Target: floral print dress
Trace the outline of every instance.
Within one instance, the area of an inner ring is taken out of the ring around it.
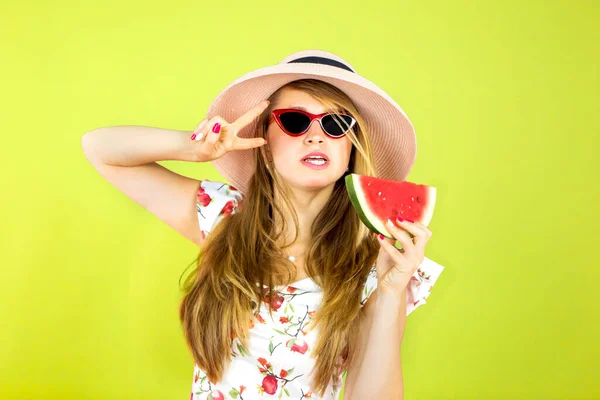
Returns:
[[[333,400],[339,397],[344,371],[340,371],[332,377],[324,397],[319,397],[310,387],[311,371],[314,366],[314,359],[310,357],[312,348],[316,343],[318,328],[308,331],[308,327],[321,302],[323,294],[320,287],[309,277],[284,286],[274,287],[273,303],[269,304],[268,287],[264,287],[265,299],[258,314],[249,319],[250,329],[249,348],[244,348],[237,337],[233,339],[231,349],[232,361],[220,382],[210,383],[204,372],[195,364],[190,400],[214,400],[235,399],[243,400],[266,399],[322,399]],[[204,238],[220,220],[226,216],[235,213],[242,196],[233,186],[220,182],[201,180],[197,195],[197,214],[200,228]],[[407,315],[424,302],[444,267],[426,258],[413,277],[407,289]],[[365,283],[361,302],[363,306],[377,285],[376,269],[374,265]],[[267,306],[273,310],[271,319]]]

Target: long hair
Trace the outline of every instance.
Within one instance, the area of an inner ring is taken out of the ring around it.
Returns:
[[[299,221],[288,195],[287,186],[275,172],[273,164],[267,169],[267,151],[264,146],[255,150],[256,170],[237,212],[227,216],[212,230],[200,251],[196,268],[185,278],[184,295],[180,307],[180,317],[186,341],[199,368],[205,372],[210,382],[219,383],[231,359],[230,348],[233,338],[237,337],[244,347],[248,348],[249,324],[254,309],[259,311],[264,296],[263,285],[267,286],[271,297],[280,282],[290,282],[296,276],[296,266],[286,258],[283,249],[291,244],[282,244],[286,229],[284,216],[291,214],[296,228],[293,243],[298,239]],[[307,273],[323,290],[322,302],[310,324],[311,330],[318,326],[318,338],[311,354],[315,359],[312,390],[323,395],[331,379],[339,376],[351,362],[357,346],[356,330],[363,316],[360,307],[362,290],[368,274],[378,256],[379,244],[362,223],[353,209],[345,187],[344,175],[335,182],[332,194],[312,225],[310,242],[305,256]],[[350,156],[349,173],[376,176],[367,127],[351,100],[340,90],[325,82],[309,79],[303,79],[286,84],[270,97],[271,104],[258,120],[256,137],[265,137],[273,105],[284,87],[305,91],[330,110],[343,110],[357,119],[357,128],[349,130],[347,134],[353,145]],[[275,202],[275,189],[279,201]]]

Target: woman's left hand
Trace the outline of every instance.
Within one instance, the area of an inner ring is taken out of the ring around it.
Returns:
[[[381,245],[378,257],[376,263],[376,267],[378,279],[378,289],[382,292],[398,295],[403,292],[415,272],[424,259],[425,247],[433,233],[424,225],[418,222],[414,223],[406,220],[402,221],[398,220],[396,221],[388,221],[386,227],[389,232],[396,239],[390,239],[380,235],[378,239]],[[396,240],[401,243],[402,249],[396,248],[394,244]]]

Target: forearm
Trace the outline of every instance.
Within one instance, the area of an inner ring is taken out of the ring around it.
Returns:
[[[87,132],[82,138],[83,151],[88,159],[112,165],[125,166],[135,166],[157,161],[168,160],[175,160],[201,162],[194,151],[194,141],[190,140],[191,132],[140,126],[113,126],[98,128]]]
[[[406,291],[395,295],[387,295],[379,292],[375,304],[373,319],[368,336],[368,345],[365,349],[356,379],[353,385],[351,400],[371,398],[377,398],[393,400],[403,400],[403,387],[400,352],[406,321]]]

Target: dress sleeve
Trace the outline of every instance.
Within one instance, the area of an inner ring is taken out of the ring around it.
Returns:
[[[424,256],[424,259],[413,276],[412,276],[407,289],[407,316],[418,307],[425,304],[435,283],[445,267]]]
[[[435,283],[445,267],[440,265],[425,256],[423,261],[415,272],[408,284],[406,292],[407,302],[407,315],[423,304],[425,304]],[[367,278],[362,294],[361,307],[364,305],[377,286],[377,277],[375,265],[373,266]]]
[[[203,238],[211,231],[221,219],[228,215],[233,214],[237,211],[239,203],[242,199],[241,193],[234,187],[226,183],[207,180],[202,180],[199,185],[197,195],[196,205],[198,222]]]
[[[376,267],[377,266],[373,265],[367,277],[367,279],[363,287],[361,302],[361,307],[365,305],[368,299],[375,289],[376,289],[378,280],[377,281]]]

